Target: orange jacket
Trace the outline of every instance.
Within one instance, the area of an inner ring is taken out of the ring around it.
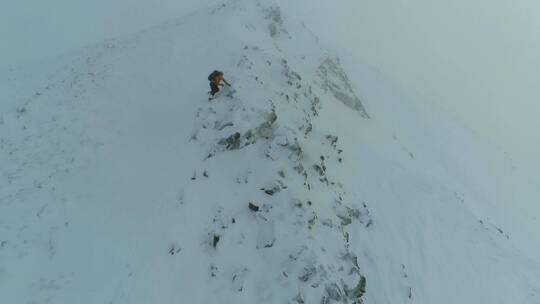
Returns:
[[[224,78],[223,75],[218,75],[211,81],[215,84],[219,86],[222,80],[225,84],[230,85]]]

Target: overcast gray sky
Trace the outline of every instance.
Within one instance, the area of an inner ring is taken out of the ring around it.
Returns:
[[[317,5],[308,5],[306,0],[299,6],[297,1],[291,1],[285,4],[305,19],[307,23],[339,52],[350,60],[361,60],[375,66],[392,79],[412,91],[417,91],[452,112],[455,116],[480,134],[491,138],[494,142],[540,171],[540,161],[536,160],[540,150],[540,2],[531,0],[510,1],[504,0],[380,0],[376,1],[359,0],[319,1]],[[331,23],[319,17],[326,14]]]
[[[80,0],[0,0],[0,37],[2,38],[0,50],[0,66],[16,62],[26,62],[60,54],[66,51],[108,38],[130,33],[188,14],[199,8],[205,7],[213,3],[222,2],[217,0],[92,0],[88,1]]]
[[[290,15],[297,15],[325,41],[347,60],[361,60],[378,68],[388,77],[410,89],[421,93],[451,111],[469,126],[517,155],[533,160],[540,151],[540,121],[538,117],[540,113],[540,4],[533,0],[510,1],[506,0],[339,0],[334,1],[296,0],[279,0]],[[216,0],[12,0],[0,0],[0,65],[38,60],[101,40],[132,32],[190,13],[196,9],[222,1]]]

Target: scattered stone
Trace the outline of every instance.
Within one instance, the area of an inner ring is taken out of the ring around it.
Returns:
[[[168,251],[170,255],[174,255],[180,252],[181,252],[181,247],[174,243],[169,246],[169,250]]]
[[[303,268],[298,277],[298,279],[304,282],[306,282],[308,281],[316,275],[317,271],[316,267],[314,265],[310,265]]]
[[[214,234],[212,238],[212,246],[215,250],[216,249],[218,244],[220,240],[220,236],[216,234]]]
[[[368,228],[373,225],[373,222],[371,218],[370,217],[366,225],[366,228]]]
[[[282,181],[276,180],[269,185],[259,189],[265,192],[267,194],[271,196],[279,192],[283,189],[284,189],[288,188],[281,182]]]
[[[178,195],[177,199],[177,203],[181,205],[185,204],[184,203],[184,193],[182,190]]]
[[[359,280],[357,284],[353,289],[346,291],[347,296],[351,299],[353,300],[357,300],[361,298],[365,292],[366,290],[366,279],[365,277],[361,275]]]
[[[307,137],[307,136],[311,131],[312,133],[313,127],[313,126],[311,122],[309,123],[308,124],[308,125],[304,133],[304,136]]]
[[[313,166],[314,170],[321,176],[324,176],[325,172],[325,168],[324,168],[317,164],[316,164],[314,165]]]
[[[256,205],[250,202],[249,201],[248,207],[251,211],[256,212],[258,212],[260,208],[258,208],[260,207]]]
[[[361,214],[360,210],[356,208],[351,208],[347,207],[347,211],[350,217],[357,219],[359,219],[359,218]]]
[[[407,271],[406,273],[406,268],[404,264],[402,264],[403,276],[404,278],[408,278]]]
[[[326,138],[329,142],[330,140],[330,144],[335,147],[336,144],[338,140],[338,136],[330,135],[330,134],[326,136]],[[339,151],[338,152],[339,154]]]
[[[216,277],[217,275],[217,273],[218,269],[216,265],[212,264],[210,266],[210,273],[211,277]]]
[[[223,220],[223,217],[221,209],[220,209],[216,215],[214,217],[212,221],[215,224],[222,229],[226,229],[229,227],[225,224],[229,222],[227,220]]]
[[[219,144],[227,146],[225,148],[225,149],[230,150],[235,150],[240,148],[240,142],[241,134],[238,132],[237,132],[232,135],[226,138],[219,141]]]

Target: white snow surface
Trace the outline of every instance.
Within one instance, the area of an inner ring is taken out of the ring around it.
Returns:
[[[38,65],[15,67],[1,72],[0,93],[0,303],[491,303],[540,303],[539,187],[514,165],[511,158],[429,103],[395,85],[367,65],[341,67],[339,62],[305,26],[268,1],[231,1],[136,34],[100,43]],[[224,88],[213,101],[208,101],[206,76],[214,69],[222,70],[235,91]],[[345,72],[353,70],[360,78],[350,79]]]

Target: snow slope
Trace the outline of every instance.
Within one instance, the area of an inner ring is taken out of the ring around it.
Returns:
[[[217,300],[224,303],[540,303],[540,243],[532,237],[538,227],[538,189],[512,166],[511,160],[436,108],[396,86],[364,64],[344,69],[309,30],[268,1],[230,1],[134,35],[111,40],[74,52],[38,66],[14,68],[1,74],[0,143],[0,298],[3,303],[204,303]],[[215,68],[223,70],[236,91],[223,90],[214,101],[208,102],[206,76]]]

